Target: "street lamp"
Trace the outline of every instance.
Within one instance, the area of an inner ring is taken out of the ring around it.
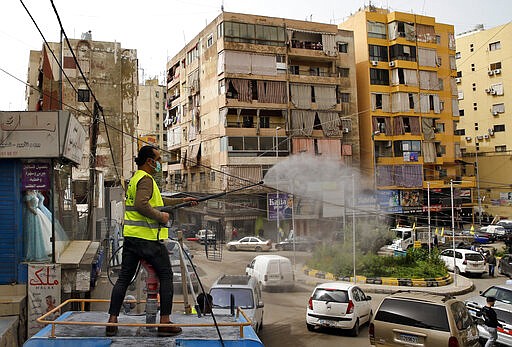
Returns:
[[[279,192],[279,179],[278,170],[276,170],[276,188],[277,198],[276,196],[277,204],[277,215],[276,219],[277,233],[277,242],[280,242],[281,235],[280,234],[280,208],[281,208]],[[278,130],[282,129],[278,125],[275,129],[275,148],[276,164],[274,165],[277,165],[278,159],[278,151],[279,147],[278,136]]]

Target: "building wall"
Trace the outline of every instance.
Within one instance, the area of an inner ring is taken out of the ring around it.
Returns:
[[[136,155],[135,141],[133,137],[135,133],[138,85],[137,69],[138,67],[136,50],[122,48],[120,43],[100,41],[69,39],[73,50],[93,92],[102,108],[97,150],[97,169],[103,172],[106,181],[128,179],[135,170],[133,159]],[[62,64],[65,75],[60,74],[59,66],[45,45],[40,53],[40,68],[42,75],[40,86],[40,94],[29,94],[26,101],[30,111],[40,98],[41,110],[67,109],[74,113],[85,128],[90,129],[94,106],[92,94],[84,96],[85,102],[78,101],[78,95],[69,82],[77,89],[87,94],[87,87],[79,72],[70,50],[64,47]],[[84,181],[88,179],[89,155],[89,147],[84,152],[82,163],[73,175],[75,179]],[[28,82],[37,80],[38,70],[30,66]],[[60,55],[60,43],[49,43],[50,47],[57,57]],[[62,86],[62,108],[59,101],[61,75],[63,81]],[[35,52],[31,57],[31,61],[37,60]]]
[[[465,162],[472,163],[478,160],[480,193],[484,210],[489,214],[512,218],[512,196],[508,198],[508,193],[512,191],[509,184],[509,173],[512,169],[512,162],[510,158],[512,147],[512,140],[508,134],[512,124],[508,116],[512,108],[512,104],[508,96],[512,87],[512,81],[509,76],[512,65],[508,58],[512,55],[512,47],[509,43],[512,32],[512,26],[508,23],[497,27],[488,29],[479,28],[474,31],[465,33],[457,37],[457,54],[461,56],[457,60],[459,103],[459,108],[463,113],[457,126],[457,130],[461,135],[461,144]],[[503,94],[496,88],[495,84],[502,84]],[[496,42],[500,42],[500,49],[490,49],[495,47]],[[496,93],[491,92],[495,89]]]
[[[216,192],[231,189],[262,180],[267,170],[290,154],[306,151],[327,157],[334,155],[333,160],[342,161],[352,166],[359,166],[360,152],[353,36],[352,32],[338,29],[336,25],[224,12],[209,24],[176,55],[167,64],[168,116],[175,121],[165,130],[177,136],[177,140],[167,142],[173,160],[169,162],[169,189],[196,192]],[[265,202],[258,201],[257,194],[249,197],[230,196],[229,203],[216,211],[207,209],[209,214],[222,213],[227,225],[245,226],[243,221],[253,221],[264,214]],[[298,106],[290,91],[295,88],[304,88],[307,105]],[[229,23],[263,31],[253,37],[241,37],[246,29],[233,29]],[[302,131],[298,125],[297,111],[304,111],[308,120],[307,131]],[[331,118],[313,130],[314,116]],[[276,135],[281,145],[276,158]],[[259,187],[243,193],[264,192]],[[333,105],[324,106],[325,98],[332,102],[334,96]],[[198,165],[191,161],[198,151]],[[252,93],[245,94],[243,87],[252,88]],[[326,124],[339,124],[329,131]],[[242,149],[236,141],[246,141]],[[309,91],[318,93],[314,100]],[[236,217],[233,206],[239,206]],[[198,59],[189,60],[194,53]]]
[[[164,139],[163,124],[166,114],[165,101],[166,103],[166,87],[162,85],[159,85],[158,80],[153,79],[151,80],[146,80],[144,85],[139,85],[139,94],[137,100],[137,114],[138,118],[137,135],[138,138],[142,136],[153,136],[156,141],[155,145],[164,148]]]
[[[382,177],[379,173],[377,181],[379,189],[391,189],[406,190],[416,188],[425,189],[428,181],[437,188],[449,187],[449,179],[461,179],[461,171],[456,161],[459,157],[458,148],[460,138],[454,135],[454,122],[458,121],[458,116],[453,116],[452,102],[457,92],[450,81],[455,75],[455,69],[451,68],[450,62],[455,54],[454,47],[449,46],[450,36],[453,37],[453,26],[435,22],[435,18],[399,12],[391,12],[371,6],[357,12],[338,27],[354,31],[356,50],[358,105],[360,114],[361,168],[369,174],[374,173],[375,161],[379,172],[386,166],[421,165],[423,169],[422,181],[411,187],[382,183]],[[426,163],[423,148],[417,159],[407,163],[402,156],[394,156],[396,141],[421,141],[423,147],[425,139],[422,119],[433,119],[436,129],[433,139],[437,147],[434,162]],[[415,110],[401,111],[392,110],[393,93],[431,94],[436,95],[445,104],[440,112]],[[406,132],[400,135],[380,132],[376,135],[372,122],[374,117],[384,118],[390,117],[392,128],[399,116],[408,117],[419,117],[421,133]],[[437,78],[442,81],[442,88],[432,88],[401,82],[396,85],[392,85],[392,77],[397,69],[411,70],[419,81],[419,75],[428,71],[437,74]],[[399,35],[395,38],[390,36],[390,26],[395,22],[411,23],[414,29],[411,33],[411,38]],[[394,45],[406,45],[416,50],[416,59],[405,59],[399,56],[392,60],[391,53]],[[425,66],[418,63],[418,49],[435,50],[435,56],[441,59],[436,61],[436,66]],[[372,109],[372,93],[390,95],[390,110]],[[388,70],[390,82],[380,85],[371,83],[370,73],[372,69]],[[368,22],[385,23],[384,35],[369,35]],[[369,45],[382,46],[388,57],[370,59]],[[433,27],[434,35],[429,36],[425,34],[419,41],[415,35],[418,25]],[[464,178],[463,181],[469,186],[474,185],[474,180]],[[386,152],[381,146],[390,147]],[[374,145],[378,147],[376,154]],[[442,146],[443,152],[439,150]]]

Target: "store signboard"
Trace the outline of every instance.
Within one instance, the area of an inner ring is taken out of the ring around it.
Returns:
[[[61,302],[61,266],[58,264],[50,264],[32,263],[28,265],[28,317],[27,321],[28,325],[28,336],[30,337],[42,329],[44,325],[37,323],[36,319],[55,308]],[[55,320],[60,314],[56,312],[45,319],[50,320]]]
[[[39,163],[36,162],[32,163],[24,163],[22,170],[22,190],[50,190],[50,165],[47,163]]]

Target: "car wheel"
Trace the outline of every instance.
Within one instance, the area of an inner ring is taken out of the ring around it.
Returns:
[[[359,319],[357,319],[355,323],[353,328],[351,329],[350,334],[351,336],[356,337],[359,335]]]
[[[314,331],[314,325],[306,323],[306,324],[308,331]]]
[[[263,249],[259,246],[258,245],[255,249],[256,252],[261,252],[262,250]]]
[[[235,251],[236,249],[236,247],[232,245],[231,244],[228,248],[229,251]]]

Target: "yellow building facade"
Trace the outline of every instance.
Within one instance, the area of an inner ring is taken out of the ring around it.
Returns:
[[[455,39],[453,26],[436,22],[435,18],[407,13],[391,12],[370,6],[349,17],[340,27],[354,32],[361,153],[361,169],[373,175],[373,181],[378,192],[378,201],[381,208],[392,213],[424,214],[427,206],[427,189],[432,191],[430,204],[438,212],[449,209],[450,186],[452,181],[456,182],[456,203],[460,208],[471,205],[471,189],[475,184],[474,178],[464,176],[460,164],[460,136],[454,135],[459,117],[457,99],[455,53]]]
[[[456,39],[457,48],[456,52],[458,97],[460,112],[460,119],[456,132],[461,138],[461,149],[464,157],[464,161],[478,166],[478,173],[480,205],[483,211],[491,215],[512,218],[512,188],[510,183],[512,139],[509,135],[512,123],[508,114],[512,108],[512,103],[507,96],[512,87],[512,80],[509,76],[512,72],[512,63],[510,59],[512,52],[511,40],[512,32],[512,26],[511,22],[491,29],[484,29],[482,25],[472,31],[461,34]],[[473,169],[471,165],[467,165],[468,171]]]

